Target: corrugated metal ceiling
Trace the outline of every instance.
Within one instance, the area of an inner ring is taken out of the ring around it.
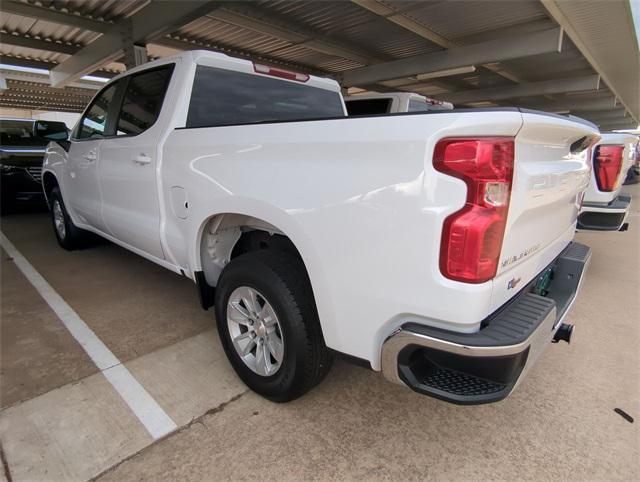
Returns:
[[[209,48],[254,57],[308,71],[335,74],[368,65],[439,51],[445,46],[462,46],[499,38],[509,39],[520,34],[548,29],[556,25],[543,4],[552,0],[499,1],[495,0],[451,1],[393,1],[389,0],[323,1],[266,0],[253,2],[223,2],[220,8],[180,28],[165,38],[150,44],[148,48],[151,57],[161,57],[173,54],[183,48]],[[565,38],[563,52],[522,58],[484,67],[478,65],[475,72],[422,81],[411,78],[388,80],[367,88],[410,90],[446,98],[447,92],[499,86],[508,87],[516,82],[529,82],[578,77],[595,73],[593,67],[571,40]],[[58,52],[60,44],[68,48],[81,48],[102,35],[99,31],[83,28],[72,22],[67,23],[3,12],[0,19],[0,31],[5,35],[47,42],[38,48],[2,43],[0,49],[3,61],[45,66],[63,62],[69,55]],[[150,0],[19,0],[24,4],[41,7],[91,21],[105,30],[113,23],[130,16],[148,4]],[[590,48],[601,54],[619,46],[620,38],[611,34],[625,18],[612,17],[611,24],[602,21],[609,9],[606,1],[592,2],[566,1],[562,3],[581,26],[589,32]],[[510,100],[511,103],[552,105],[566,101],[562,94]],[[601,64],[611,71],[610,82],[619,83],[630,99],[634,97],[616,76],[622,60],[609,59]],[[602,83],[598,96],[613,96],[606,84]],[[125,69],[121,63],[113,63],[103,68],[111,70]],[[437,40],[430,39],[420,29],[432,32]]]

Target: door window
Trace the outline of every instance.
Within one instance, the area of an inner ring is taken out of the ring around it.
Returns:
[[[171,64],[132,75],[129,80],[118,119],[116,135],[137,135],[150,128],[157,121],[173,69],[175,64]]]
[[[77,136],[78,139],[82,139],[99,138],[104,136],[107,125],[108,112],[115,95],[118,83],[116,82],[108,87],[97,97],[81,120]]]

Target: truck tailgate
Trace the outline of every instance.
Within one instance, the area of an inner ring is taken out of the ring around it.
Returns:
[[[503,304],[556,257],[573,238],[582,195],[589,182],[591,168],[587,156],[587,147],[599,137],[598,129],[591,124],[553,115],[523,111],[523,124],[515,139],[515,157],[513,183],[506,228],[497,274],[494,283],[492,305],[495,310]]]

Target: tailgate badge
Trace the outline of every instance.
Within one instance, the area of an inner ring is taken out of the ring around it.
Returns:
[[[522,278],[512,278],[508,283],[507,290],[514,288],[520,283],[521,279]]]

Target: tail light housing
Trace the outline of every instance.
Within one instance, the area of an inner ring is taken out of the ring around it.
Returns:
[[[595,148],[593,160],[594,173],[598,189],[603,192],[610,192],[614,190],[622,167],[623,157],[624,145],[600,145]]]
[[[434,168],[443,173],[456,177],[464,181],[467,186],[467,198],[463,208],[447,217],[444,223],[441,242],[440,261],[440,270],[446,278],[469,283],[482,283],[495,277],[497,271],[507,218],[513,178],[514,156],[514,139],[510,137],[492,137],[490,138],[446,138],[439,141],[434,150]]]

